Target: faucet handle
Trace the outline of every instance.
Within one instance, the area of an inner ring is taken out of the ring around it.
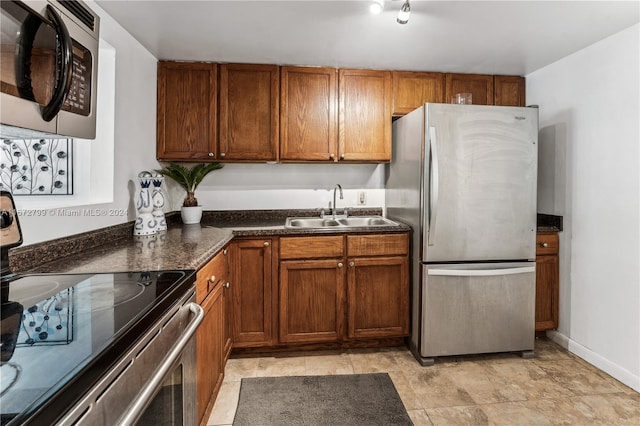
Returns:
[[[343,214],[345,218],[348,217],[348,207],[345,207],[344,210]]]
[[[325,211],[323,207],[320,211],[320,218],[324,218],[325,214]]]

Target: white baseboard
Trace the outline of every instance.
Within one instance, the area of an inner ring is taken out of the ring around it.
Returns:
[[[640,392],[640,377],[625,369],[578,343],[572,340],[562,333],[555,331],[548,331],[547,336],[552,340],[570,352],[576,355],[638,392]]]

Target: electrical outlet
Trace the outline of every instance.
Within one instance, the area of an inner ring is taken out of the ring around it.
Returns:
[[[360,205],[366,205],[366,193],[363,191],[359,191],[358,193],[357,204]]]

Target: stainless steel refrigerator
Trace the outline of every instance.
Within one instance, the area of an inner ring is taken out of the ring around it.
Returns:
[[[437,356],[498,352],[522,352],[522,356],[533,356],[535,333],[535,259],[538,117],[538,108],[442,104],[426,104],[393,122],[393,157],[386,170],[386,215],[409,224],[413,228],[412,247],[412,313],[411,350],[422,365],[431,365]]]

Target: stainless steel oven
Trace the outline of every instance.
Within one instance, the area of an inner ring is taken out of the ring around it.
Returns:
[[[99,17],[88,7],[79,0],[23,0],[19,1],[1,0],[1,43],[0,136],[11,139],[66,136],[95,139],[97,67],[98,53]]]
[[[195,293],[191,291],[156,323],[98,384],[91,389],[86,395],[58,424],[65,425],[166,425],[197,425],[196,370],[196,348],[195,333],[204,316],[202,308],[195,303]]]
[[[197,425],[196,364],[196,331],[204,316],[203,309],[195,303],[195,270],[46,274],[13,274],[9,269],[8,249],[22,244],[22,235],[12,196],[7,191],[0,191],[1,304],[0,309],[0,425],[83,425],[100,426],[123,425]]]

